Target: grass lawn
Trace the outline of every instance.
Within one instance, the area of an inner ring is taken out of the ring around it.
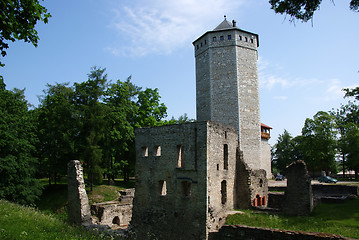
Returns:
[[[50,214],[45,213],[30,207],[21,206],[4,200],[0,200],[0,240],[14,240],[23,239],[46,240],[50,239],[55,240],[73,240],[86,239],[90,240],[107,239],[107,238],[84,231],[82,228],[70,226],[65,222]]]
[[[231,225],[238,225],[238,224],[257,227],[262,227],[280,229],[299,231],[318,232],[322,232],[342,235],[342,236],[354,238],[359,238],[359,198],[352,200],[348,200],[343,203],[323,203],[316,207],[310,216],[293,216],[259,213],[249,210],[244,211],[244,214],[237,214],[228,216],[226,224]]]

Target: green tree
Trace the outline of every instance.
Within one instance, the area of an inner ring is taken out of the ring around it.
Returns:
[[[296,19],[306,22],[312,19],[315,12],[320,8],[320,4],[322,3],[322,0],[268,0],[271,5],[271,9],[273,9],[276,13],[285,14],[290,16],[290,21],[294,21]],[[350,3],[350,10],[358,12],[359,10],[359,0],[351,0]]]
[[[157,88],[155,89],[146,88],[144,91],[140,91],[138,95],[138,99],[137,103],[138,107],[138,111],[136,115],[134,127],[145,127],[158,126],[163,125],[163,121],[160,121],[167,116],[167,107],[162,103],[160,103],[160,96]]]
[[[131,81],[131,76],[124,83],[119,80],[115,83],[111,83],[105,95],[105,101],[108,107],[108,111],[106,119],[107,121],[107,129],[105,133],[105,141],[106,143],[104,148],[107,161],[107,170],[108,180],[110,183],[110,179],[114,180],[114,177],[122,173],[125,180],[129,180],[129,169],[130,159],[128,159],[130,150],[133,148],[134,142],[134,124],[133,124],[138,108],[136,100],[141,88],[135,85]]]
[[[66,175],[67,171],[66,165],[68,161],[75,158],[75,133],[76,120],[74,117],[75,108],[73,103],[74,93],[74,89],[68,86],[68,83],[59,84],[57,83],[53,85],[48,84],[43,96],[40,97],[40,106],[36,109],[38,113],[38,130],[39,142],[38,146],[39,156],[43,159],[42,166],[43,171],[45,171],[49,178],[49,184],[51,184],[51,178],[56,183],[58,176]]]
[[[35,202],[41,193],[42,187],[40,183],[35,177],[37,163],[37,159],[34,157],[35,151],[34,145],[37,140],[35,134],[33,115],[29,113],[27,103],[25,99],[23,90],[16,90],[12,91],[6,90],[2,77],[0,77],[0,164],[0,198],[24,204],[30,204]]]
[[[0,0],[0,49],[2,57],[6,57],[6,50],[9,46],[8,43],[9,41],[13,42],[17,40],[23,40],[26,42],[32,43],[36,47],[39,39],[38,34],[35,28],[36,23],[39,21],[46,23],[51,16],[47,11],[47,9],[41,5],[38,0]],[[1,62],[0,60],[0,66],[5,66]]]
[[[273,155],[272,159],[273,167],[275,167],[280,173],[284,174],[285,172],[286,166],[287,166],[295,160],[294,153],[294,146],[292,140],[293,139],[289,132],[285,129],[283,134],[279,135],[277,142],[273,147],[272,151]]]
[[[352,124],[348,124],[346,134],[344,137],[350,147],[348,147],[347,152],[348,156],[347,157],[347,162],[348,168],[354,170],[355,172],[355,179],[358,179],[359,167],[359,129],[356,124],[350,123]]]
[[[104,73],[105,69],[94,67],[91,71],[86,82],[79,83],[75,83],[75,105],[77,110],[78,128],[78,139],[77,144],[78,155],[84,163],[84,167],[88,175],[88,180],[92,191],[94,182],[100,182],[102,178],[102,158],[103,154],[101,145],[104,137],[106,106],[102,101],[107,84],[107,75]]]
[[[307,164],[308,168],[313,171],[320,171],[324,170],[328,173],[331,171],[336,171],[336,166],[335,157],[337,153],[337,143],[336,139],[337,135],[337,126],[335,122],[335,118],[327,112],[320,111],[311,119],[307,118],[305,122],[304,126],[302,130],[302,138],[300,141],[300,150],[304,160]]]

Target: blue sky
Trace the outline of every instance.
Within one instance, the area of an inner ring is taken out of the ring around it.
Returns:
[[[344,102],[342,88],[358,86],[359,74],[358,48],[359,36],[358,24],[359,14],[349,10],[349,1],[324,1],[319,11],[315,13],[313,22],[292,24],[282,15],[276,15],[270,8],[268,1],[220,0],[178,0],[174,1],[154,0],[75,0],[54,0],[42,2],[52,15],[48,24],[37,24],[40,39],[38,48],[22,42],[11,43],[6,57],[2,61],[7,65],[0,70],[8,89],[25,88],[26,99],[34,105],[38,105],[38,97],[46,87],[46,83],[81,82],[86,80],[92,66],[106,67],[109,79],[115,81],[119,79],[124,80],[131,75],[133,83],[143,87],[158,88],[163,101],[168,108],[168,117],[178,117],[186,112],[192,118],[196,118],[195,91],[195,69],[193,41],[207,31],[212,30],[223,20],[223,15],[227,15],[229,21],[236,19],[238,28],[259,34],[260,39],[258,68],[260,89],[261,119],[263,123],[273,127],[271,144],[275,143],[278,136],[286,129],[294,136],[300,134],[306,118],[312,118],[315,113],[321,110],[328,111]]]

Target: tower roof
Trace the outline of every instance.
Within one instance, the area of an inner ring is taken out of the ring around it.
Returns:
[[[233,25],[225,19],[212,31],[217,31],[226,29],[235,28],[234,26],[233,28]]]
[[[193,42],[192,44],[194,45],[196,41],[197,41],[207,34],[209,33],[216,32],[224,31],[229,30],[239,30],[239,31],[254,35],[256,36],[257,40],[257,47],[259,47],[259,38],[258,34],[257,34],[247,31],[241,29],[236,26],[236,22],[234,19],[231,24],[231,22],[227,21],[226,16],[225,17],[225,18],[216,28],[211,31],[208,31],[194,41]]]

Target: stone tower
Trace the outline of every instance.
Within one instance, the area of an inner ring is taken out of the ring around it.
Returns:
[[[259,45],[258,35],[238,28],[235,21],[230,23],[226,19],[213,30],[207,32],[193,42],[195,48],[196,68],[196,99],[197,121],[207,120],[219,122],[233,126],[238,130],[240,147],[243,152],[244,161],[253,169],[261,169],[261,143],[259,95],[257,65],[257,48]]]

